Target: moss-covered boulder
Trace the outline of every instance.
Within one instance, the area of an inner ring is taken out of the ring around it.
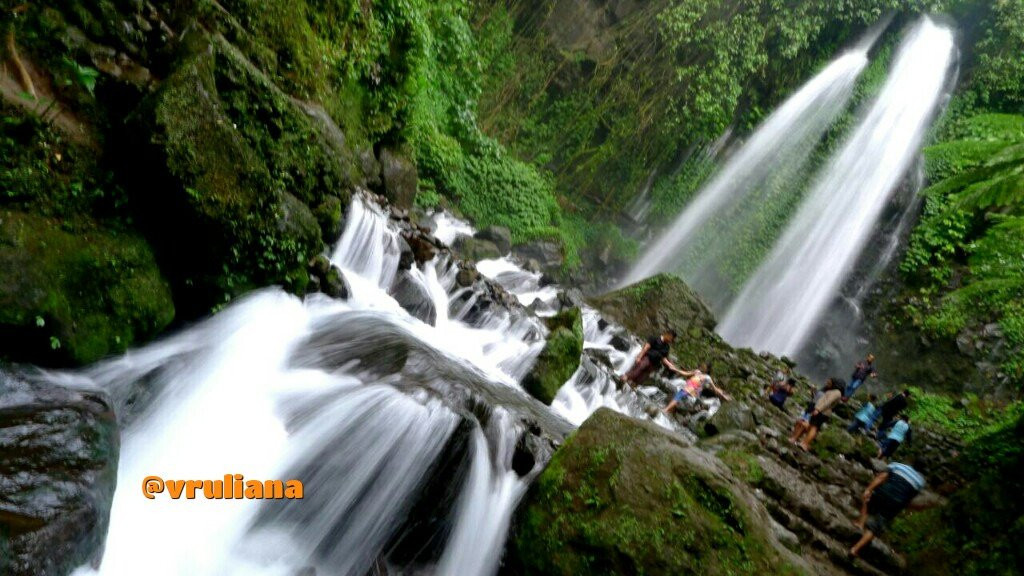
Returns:
[[[594,299],[594,306],[639,334],[655,334],[667,328],[673,328],[683,335],[693,328],[712,330],[716,323],[713,314],[701,297],[678,278],[669,274],[660,274]]]
[[[802,562],[779,545],[769,534],[767,512],[732,478],[728,468],[707,453],[685,444],[679,437],[651,424],[601,408],[558,450],[525,499],[515,524],[509,547],[509,572],[528,574],[803,574]]]
[[[781,360],[769,355],[758,354],[748,349],[735,349],[713,331],[717,321],[705,302],[679,278],[668,274],[660,274],[616,291],[590,299],[591,304],[607,318],[622,325],[634,333],[644,337],[656,334],[667,328],[675,329],[679,335],[671,350],[678,361],[686,368],[694,368],[705,362],[712,363],[712,375],[733,397],[743,393],[751,397],[759,395],[776,371],[787,365]]]
[[[75,226],[65,221],[9,210],[0,210],[0,283],[0,355],[7,358],[51,365],[90,362],[153,336],[170,323],[175,314],[169,287],[161,275],[149,246],[135,234],[97,227],[88,223]]]
[[[176,294],[192,316],[249,288],[276,283],[301,294],[307,281],[306,262],[325,247],[322,232],[336,232],[340,213],[360,175],[355,158],[321,109],[290,99],[219,34],[198,30],[182,41],[184,56],[158,90],[134,114],[132,124],[139,146],[141,172],[135,176],[148,184],[136,198],[146,216],[145,229],[154,242],[174,284]],[[189,223],[186,233],[175,233],[182,222]]]
[[[525,390],[544,403],[550,405],[560,388],[577,370],[583,349],[583,340],[582,317],[578,307],[562,312],[547,321],[552,331],[532,370],[523,380],[522,384]]]

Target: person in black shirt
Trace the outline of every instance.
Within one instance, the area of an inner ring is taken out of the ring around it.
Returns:
[[[908,407],[908,400],[911,395],[911,391],[907,389],[901,393],[896,395],[884,403],[880,409],[881,423],[878,429],[877,438],[880,442],[886,435],[885,433],[894,422],[896,418],[902,411]]]
[[[673,364],[668,358],[670,350],[670,346],[676,337],[676,332],[670,329],[665,331],[659,336],[653,336],[649,338],[640,352],[633,366],[624,376],[624,381],[634,387],[641,384],[657,369],[663,366],[676,373],[682,375],[682,371]]]

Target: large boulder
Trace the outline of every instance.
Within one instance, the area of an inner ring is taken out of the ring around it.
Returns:
[[[591,298],[591,304],[607,318],[622,325],[634,333],[643,336],[654,335],[667,328],[675,329],[679,335],[671,350],[684,367],[693,368],[707,361],[713,365],[712,374],[718,384],[723,386],[733,397],[742,392],[749,397],[758,396],[777,370],[785,366],[783,361],[769,355],[759,355],[748,349],[735,349],[714,332],[716,320],[705,302],[679,278],[666,274],[661,274],[598,297]]]
[[[105,397],[101,393],[70,390],[48,382],[33,382],[0,370],[0,574],[15,576],[66,574],[78,566],[93,561],[102,549],[116,480],[119,437],[115,417]]]
[[[157,334],[173,320],[175,312],[169,287],[157,267],[154,255],[144,240],[132,233],[106,229],[87,223],[68,230],[69,223],[22,212],[0,210],[0,267],[5,273],[0,276],[0,357],[49,365],[84,364],[123,350],[133,343],[143,341]]]
[[[194,28],[180,40],[185,55],[153,94],[133,114],[127,126],[137,142],[132,151],[132,181],[137,191],[136,198],[147,234],[156,247],[185,317],[206,313],[212,306],[256,286],[279,284],[301,294],[308,279],[304,263],[324,249],[324,234],[337,234],[342,210],[360,176],[356,160],[324,115],[291,99],[223,37]]]
[[[475,237],[481,239],[493,242],[501,252],[502,254],[506,254],[511,250],[512,244],[511,233],[507,227],[499,226],[488,226],[475,234]]]
[[[455,240],[452,248],[462,259],[476,262],[478,261],[498,258],[502,256],[500,249],[492,242],[488,240],[465,236],[461,236]]]
[[[537,240],[513,247],[513,253],[524,260],[537,262],[536,267],[544,270],[555,271],[561,268],[564,262],[564,256],[561,245],[557,242],[546,240]]]
[[[380,155],[385,196],[392,205],[407,210],[412,208],[418,187],[418,178],[416,166],[405,154],[390,148],[384,148]]]
[[[751,433],[756,432],[756,422],[750,407],[742,402],[725,402],[705,424],[704,429],[708,434],[713,435],[733,431],[739,431]]]
[[[680,279],[668,274],[660,274],[619,290],[604,295],[594,300],[595,307],[639,334],[655,334],[666,328],[674,328],[682,335],[688,333],[693,328],[713,330],[716,324],[715,318],[703,299]]]
[[[583,336],[581,310],[575,308],[560,313],[548,321],[552,331],[532,370],[527,374],[522,383],[524,389],[540,401],[550,405],[560,388],[577,370],[583,349]]]
[[[516,520],[509,546],[509,572],[531,574],[763,574],[796,574],[809,572],[801,560],[773,538],[772,522],[756,499],[733,479],[729,470],[710,454],[687,445],[683,439],[656,426],[603,408],[594,413],[557,452],[529,492]]]

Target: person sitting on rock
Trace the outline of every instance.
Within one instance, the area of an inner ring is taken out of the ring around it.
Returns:
[[[863,494],[861,513],[855,524],[863,533],[861,538],[849,551],[851,556],[857,557],[863,548],[884,531],[886,527],[903,509],[907,508],[925,486],[925,478],[911,466],[903,463],[894,462],[888,465],[887,470],[877,475],[866,488]]]
[[[704,390],[708,390],[726,401],[732,400],[730,396],[723,390],[717,386],[710,375],[711,362],[702,364],[699,368],[692,371],[680,371],[684,377],[688,378],[684,384],[676,393],[673,399],[663,410],[667,415],[675,412],[680,402],[685,401],[691,406],[697,402]]]
[[[884,439],[888,430],[893,424],[899,414],[908,407],[908,400],[911,395],[910,389],[906,389],[901,393],[897,394],[883,404],[880,409],[880,415],[881,421],[876,438],[880,441]]]
[[[775,382],[767,389],[769,401],[780,410],[784,410],[785,401],[794,393],[797,381],[794,377],[789,377],[783,380]]]
[[[910,417],[903,413],[888,432],[885,438],[881,441],[877,458],[881,459],[891,457],[899,446],[909,440],[911,432],[909,423]]]
[[[640,352],[633,366],[624,376],[624,381],[635,387],[645,382],[655,370],[663,366],[674,372],[686,377],[686,375],[669,360],[670,347],[677,335],[675,330],[667,329],[659,336],[650,337]]]
[[[873,426],[880,414],[880,410],[873,405],[877,400],[876,394],[870,394],[867,401],[855,415],[853,419],[847,428],[847,431],[852,434],[862,429],[870,430]]]
[[[851,381],[846,387],[842,396],[844,402],[851,398],[856,391],[865,382],[867,378],[877,378],[877,372],[874,366],[875,355],[869,353],[865,360],[857,363],[851,377]]]
[[[830,417],[832,410],[841,400],[843,384],[841,380],[829,379],[824,392],[815,404],[806,426],[804,427],[789,440],[793,443],[798,444],[805,451],[809,450],[811,444]],[[799,442],[802,436],[804,441]]]

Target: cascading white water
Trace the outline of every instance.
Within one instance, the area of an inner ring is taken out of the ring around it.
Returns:
[[[570,426],[527,397],[516,383],[543,345],[543,326],[534,318],[494,308],[476,310],[457,301],[469,289],[456,289],[453,268],[440,258],[407,271],[398,271],[400,240],[382,210],[356,199],[349,210],[346,229],[332,260],[344,271],[353,296],[345,302],[314,295],[302,301],[277,289],[258,290],[213,317],[175,336],[78,373],[52,375],[62,385],[103,387],[114,400],[123,428],[117,490],[99,574],[214,575],[247,574],[292,576],[312,568],[318,574],[365,574],[381,562],[390,571],[417,569],[439,574],[486,574],[495,572],[511,515],[529,480],[513,470],[512,455],[523,428],[511,411],[517,410],[546,429],[566,433]],[[220,479],[226,474],[244,474],[246,479],[302,479],[304,500],[275,501],[144,498],[139,489],[144,478],[154,474],[170,479]],[[387,292],[401,273],[419,285],[439,312],[432,326],[410,315]],[[410,512],[427,505],[430,533],[411,536],[404,531],[424,530],[420,524],[407,525]],[[482,400],[488,415],[479,421],[474,413]],[[436,479],[445,470],[454,476]]]
[[[851,94],[856,80],[868,63],[867,53],[880,31],[875,29],[857,49],[839,57],[806,84],[766,119],[750,138],[698,194],[657,241],[645,248],[642,256],[622,281],[622,285],[634,283],[658,272],[676,270],[681,265],[680,258],[708,231],[707,227],[720,215],[743,206],[757,203],[757,199],[775,190],[774,182],[786,180],[804,165],[827,129],[842,111]]]
[[[720,333],[734,344],[791,355],[801,347],[822,311],[828,306],[873,231],[883,207],[913,161],[942,94],[954,55],[953,32],[925,18],[909,32],[897,55],[887,81],[877,99],[836,157],[829,162],[775,247],[743,289],[719,325]]]

